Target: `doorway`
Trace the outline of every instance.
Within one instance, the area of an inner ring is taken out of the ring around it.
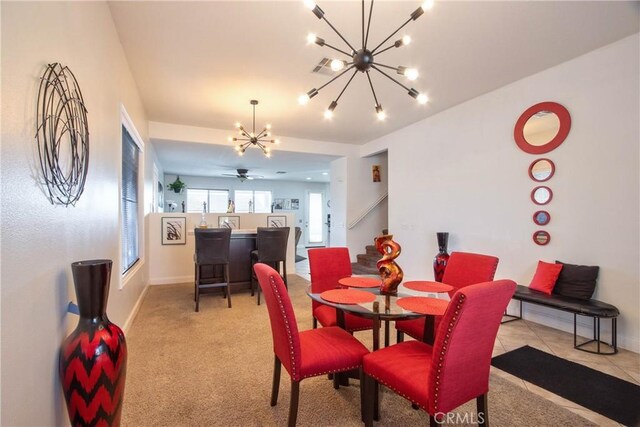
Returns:
[[[312,247],[325,246],[324,231],[324,201],[325,197],[324,192],[307,191],[307,217],[305,223],[305,246]]]

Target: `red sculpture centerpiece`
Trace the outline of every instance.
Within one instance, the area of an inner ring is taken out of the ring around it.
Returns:
[[[397,289],[403,278],[403,270],[393,261],[401,254],[401,248],[399,244],[393,240],[393,235],[387,234],[375,238],[375,244],[376,248],[383,257],[376,263],[381,276],[382,282],[380,286],[380,293],[384,295],[397,295]]]

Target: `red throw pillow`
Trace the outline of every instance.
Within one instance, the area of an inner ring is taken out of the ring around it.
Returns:
[[[535,290],[551,295],[554,287],[562,268],[563,264],[555,264],[539,261],[535,274],[528,288]]]

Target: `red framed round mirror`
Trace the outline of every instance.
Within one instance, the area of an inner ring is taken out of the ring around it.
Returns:
[[[549,159],[545,158],[539,158],[541,159],[534,160],[531,164],[528,172],[531,179],[537,182],[543,182],[547,181],[551,179],[555,172],[555,166],[554,162]]]
[[[541,154],[549,152],[553,150],[562,144],[566,138],[571,128],[571,118],[567,109],[563,106],[554,102],[542,102],[527,109],[519,118],[516,123],[514,130],[514,138],[516,143],[520,149],[527,153],[534,154]]]
[[[540,230],[533,233],[533,240],[537,245],[541,245],[542,246],[547,245],[550,241],[550,234],[546,231],[542,230]]]
[[[547,211],[541,210],[540,211],[536,211],[533,215],[533,222],[537,225],[547,225],[550,221],[550,215]]]
[[[549,187],[545,186],[538,186],[533,189],[531,193],[531,199],[535,204],[540,205],[546,205],[552,200],[553,196],[553,192]]]

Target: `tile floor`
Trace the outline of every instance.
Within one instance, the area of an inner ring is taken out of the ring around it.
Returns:
[[[528,345],[574,362],[578,363],[636,384],[640,385],[640,355],[620,348],[618,354],[607,356],[590,354],[573,348],[573,335],[566,332],[524,320],[520,320],[501,325],[494,348],[493,355],[496,356],[523,346]],[[491,366],[492,372],[517,384],[601,426],[620,426],[620,424],[599,414],[507,373]],[[310,281],[309,264],[307,260],[296,263],[296,274]],[[298,250],[299,255],[306,257],[306,249]]]

